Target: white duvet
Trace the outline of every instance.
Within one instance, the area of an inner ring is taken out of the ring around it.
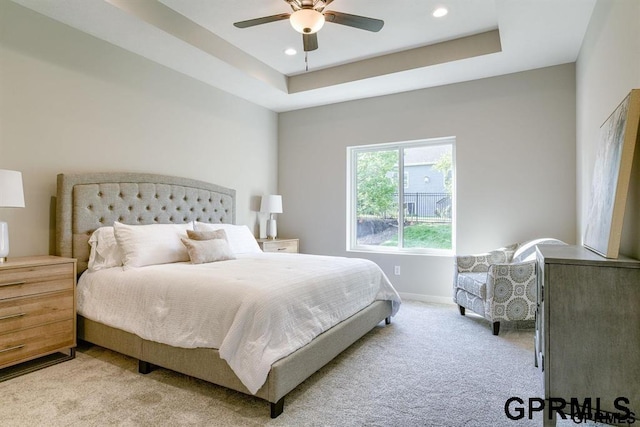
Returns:
[[[250,392],[255,394],[264,383],[272,364],[310,342],[313,338],[377,300],[393,300],[393,316],[399,308],[400,298],[388,279],[375,263],[362,259],[279,253],[241,254],[234,260],[204,264],[178,263],[148,266],[124,270],[119,267],[84,273],[77,284],[78,313],[89,319],[133,333],[145,339],[183,348],[216,348]]]

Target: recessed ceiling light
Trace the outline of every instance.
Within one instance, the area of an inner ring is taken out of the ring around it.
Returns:
[[[448,10],[444,7],[438,7],[433,11],[432,16],[433,16],[437,18],[443,17],[448,14]]]
[[[292,48],[288,48],[284,50],[284,53],[289,56],[292,56],[296,54],[297,53],[296,49]]]

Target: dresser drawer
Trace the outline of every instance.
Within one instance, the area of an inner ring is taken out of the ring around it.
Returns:
[[[74,315],[74,293],[72,289],[66,291],[39,295],[29,297],[4,300],[0,300],[0,334],[18,330],[56,321],[69,319],[73,319]]]
[[[268,241],[270,240],[262,241],[261,245],[264,252],[278,252],[299,253],[299,243],[298,239],[289,239],[287,240],[276,240]]]
[[[28,267],[5,269],[0,272],[0,300],[43,293],[73,289],[75,281],[75,268],[73,263],[64,263],[60,264]]]
[[[0,335],[0,368],[1,368],[63,349],[75,346],[74,325],[73,320],[65,320],[27,329]]]

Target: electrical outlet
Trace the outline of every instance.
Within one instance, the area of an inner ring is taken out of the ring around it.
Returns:
[[[395,266],[394,269],[394,274],[399,276],[401,273],[400,266]]]

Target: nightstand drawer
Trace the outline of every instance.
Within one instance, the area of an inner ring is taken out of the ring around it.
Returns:
[[[19,331],[0,335],[0,368],[7,366],[62,349],[75,346],[74,327],[73,320],[69,320],[61,321]]]
[[[298,243],[298,239],[289,239],[285,240],[273,240],[271,241],[267,240],[262,242],[261,245],[264,252],[280,252],[297,253],[299,252]]]
[[[27,328],[60,320],[73,319],[74,315],[74,296],[73,289],[55,293],[49,293],[35,296],[5,300],[0,300],[0,334]]]
[[[75,268],[73,262],[52,265],[4,269],[0,278],[0,300],[17,297],[64,290],[73,289],[75,281]]]

